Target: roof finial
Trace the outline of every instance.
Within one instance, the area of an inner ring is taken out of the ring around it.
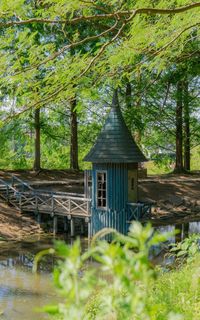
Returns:
[[[115,107],[119,107],[118,92],[118,88],[114,89],[112,102],[112,106]]]

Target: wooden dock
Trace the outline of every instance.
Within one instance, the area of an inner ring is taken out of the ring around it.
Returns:
[[[75,220],[80,222],[81,229],[81,233],[83,233],[85,224],[88,224],[88,236],[91,237],[91,224],[94,220],[91,220],[98,215],[93,211],[93,218],[91,214],[91,198],[89,198],[89,193],[80,194],[61,192],[50,192],[46,190],[40,190],[32,188],[29,184],[16,177],[13,174],[9,180],[0,179],[0,197],[4,199],[10,205],[25,213],[33,213],[39,224],[44,220],[44,215],[49,216],[49,220],[52,221],[53,227],[53,233],[56,234],[58,227],[58,219],[62,221],[64,232],[70,230],[70,236],[75,236]],[[131,222],[134,220],[140,220],[147,215],[151,214],[151,203],[142,203],[138,202],[136,203],[126,203],[126,209],[123,213],[123,217],[127,233]],[[104,210],[99,218],[99,222],[102,219],[109,219],[109,214]],[[113,219],[113,215],[108,225],[112,226],[114,217]]]
[[[27,183],[15,176],[12,176],[10,181],[6,181],[0,178],[0,196],[8,203],[23,212],[35,213],[38,223],[42,222],[41,221],[41,217],[45,214],[50,216],[53,220],[53,232],[57,233],[58,217],[63,217],[64,231],[66,228],[67,222],[70,222],[70,232],[71,236],[74,236],[75,230],[75,225],[74,223],[77,218],[81,219],[88,224],[88,228],[90,227],[91,205],[91,199],[85,197],[84,194],[77,194],[58,192],[49,192],[45,190],[38,190],[34,189]]]

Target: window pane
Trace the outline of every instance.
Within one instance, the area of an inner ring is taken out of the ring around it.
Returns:
[[[107,196],[106,181],[106,173],[104,172],[98,172],[97,175],[97,206],[100,207],[104,207],[104,209],[107,205],[106,201]]]

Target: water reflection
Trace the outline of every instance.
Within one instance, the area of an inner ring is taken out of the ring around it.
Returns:
[[[53,257],[49,257],[41,262],[39,266],[40,273],[34,275],[31,270],[35,253],[52,245],[52,240],[42,239],[44,240],[36,242],[12,243],[11,246],[9,244],[1,244],[0,265],[0,319],[15,320],[36,320],[48,319],[48,316],[34,311],[36,308],[40,308],[46,304],[53,303],[57,299],[55,290],[52,283],[51,271],[55,262]]]
[[[154,228],[160,232],[164,233],[165,232],[169,232],[173,234],[175,235],[173,235],[169,237],[169,242],[173,243],[176,242],[180,241],[192,234],[197,233],[195,234],[200,234],[200,221],[196,222],[192,222],[179,224],[162,226]],[[175,234],[176,232],[178,234]]]
[[[55,289],[53,288],[51,278],[49,274],[33,274],[25,268],[21,269],[15,265],[11,267],[4,267],[1,263],[0,268],[0,292],[1,312],[3,312],[1,319],[18,320],[26,320],[31,319],[29,320],[38,319],[36,320],[48,319],[47,316],[35,313],[35,308],[44,306],[46,304],[53,302],[56,298]]]
[[[35,308],[40,308],[48,304],[55,303],[59,299],[54,287],[52,279],[51,272],[56,262],[56,257],[48,256],[40,262],[38,268],[39,272],[36,274],[32,274],[32,267],[35,254],[44,249],[52,247],[55,239],[52,237],[46,237],[39,239],[31,239],[21,242],[0,242],[0,320],[42,320],[49,319],[49,317],[42,313],[35,312]],[[88,247],[88,239],[81,239],[82,249],[84,252]],[[70,245],[73,244],[74,240],[70,238],[60,238]]]
[[[157,245],[153,247],[152,248],[150,254],[150,258],[155,264],[168,265],[172,264],[172,263],[174,259],[172,256],[170,257],[165,254],[168,250],[168,245],[171,243],[176,243],[181,241],[186,238],[190,235],[195,234],[200,234],[200,221],[197,222],[192,222],[182,223],[171,225],[158,226],[158,227],[154,228],[161,233],[170,233],[170,236],[168,237],[168,241],[163,244]]]

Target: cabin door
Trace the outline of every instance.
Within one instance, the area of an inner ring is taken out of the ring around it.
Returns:
[[[137,202],[138,198],[138,177],[137,170],[129,170],[128,173],[128,202]]]

